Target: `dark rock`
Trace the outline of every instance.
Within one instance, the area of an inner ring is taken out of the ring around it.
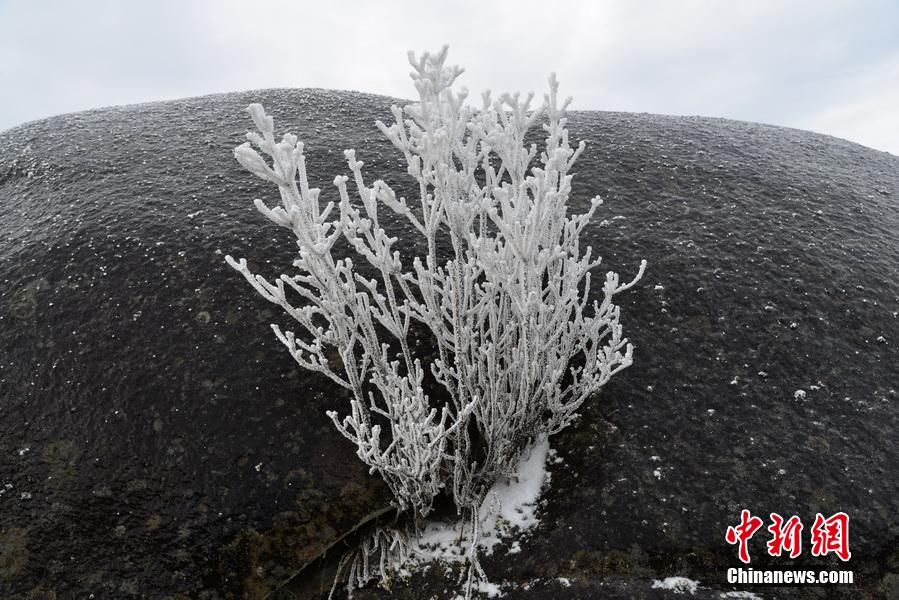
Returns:
[[[94,593],[97,598],[176,595],[245,598],[261,598],[366,516],[388,505],[387,488],[355,457],[355,449],[336,432],[324,411],[345,408],[347,401],[320,378],[299,371],[267,326],[285,320],[224,263],[224,252],[244,255],[272,271],[290,267],[293,243],[253,209],[252,197],[271,194],[236,163],[231,152],[246,131],[245,105],[261,96],[250,93],[87,112],[28,124],[0,134],[0,396],[0,597],[44,587],[66,598]],[[375,100],[322,92],[276,93],[278,114],[294,113],[296,128],[310,139],[328,139],[328,148],[318,147],[313,169],[322,176],[340,168],[337,139],[370,130]]]
[[[237,165],[230,153],[248,126],[244,105],[261,100],[281,131],[291,130],[305,140],[312,183],[329,192],[334,175],[345,171],[341,149],[355,147],[371,178],[381,177],[412,197],[399,157],[373,127],[374,118],[386,119],[390,99],[349,93],[302,90],[253,92],[81,113],[29,124],[0,134],[0,294],[0,394],[0,485],[11,484],[0,497],[0,591],[112,595],[258,597],[273,589],[360,519],[385,506],[386,495],[323,416],[324,410],[346,406],[325,380],[297,370],[265,325],[286,320],[222,263],[224,252],[247,257],[263,274],[289,270],[293,242],[254,211],[250,199],[276,195]],[[826,136],[769,126],[713,119],[584,112],[570,118],[571,136],[590,143],[577,168],[571,211],[581,212],[595,193],[606,200],[586,235],[610,268],[627,277],[644,257],[650,264],[643,282],[621,298],[624,327],[637,348],[635,362],[585,408],[583,420],[553,440],[559,455],[539,531],[521,542],[521,554],[498,553],[484,562],[489,576],[516,597],[660,597],[651,580],[682,574],[712,589],[728,589],[723,573],[739,562],[723,534],[745,508],[766,519],[769,512],[800,516],[808,532],[816,512],[849,514],[851,562],[812,561],[807,536],[801,559],[763,557],[767,531],[751,540],[752,566],[797,567],[820,564],[856,570],[856,586],[778,590],[778,597],[807,594],[879,597],[894,589],[899,531],[899,409],[899,158]],[[445,585],[436,569],[392,590],[398,598],[441,592]],[[573,584],[564,590],[552,582],[561,576]]]

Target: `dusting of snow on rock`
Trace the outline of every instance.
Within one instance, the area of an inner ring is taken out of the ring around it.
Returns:
[[[731,592],[722,593],[720,597],[728,599],[753,600],[762,600],[762,597],[754,593],[746,591],[729,591]]]
[[[473,591],[476,591],[486,597],[493,598],[497,598],[502,596],[502,591],[500,586],[486,581],[481,581],[474,584]],[[452,597],[452,600],[466,600],[465,595],[461,594],[458,594]]]
[[[654,589],[658,588],[671,590],[677,594],[683,594],[688,593],[692,595],[698,590],[699,582],[683,577],[675,576],[673,577],[668,577],[662,580],[654,580],[652,587]]]
[[[501,591],[499,586],[485,581],[480,581],[477,585],[477,590],[482,593],[492,598],[497,597],[501,595]]]

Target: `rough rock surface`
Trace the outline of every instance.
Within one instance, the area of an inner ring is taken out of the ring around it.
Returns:
[[[273,198],[273,191],[242,170],[230,154],[249,124],[243,106],[261,100],[280,128],[305,139],[312,182],[328,192],[334,175],[345,171],[341,149],[355,147],[370,176],[383,178],[411,196],[399,159],[372,124],[387,115],[390,98],[316,90],[269,90],[86,112],[48,119],[0,133],[0,590],[4,595],[56,592],[59,597],[263,597],[360,520],[387,505],[386,493],[325,419],[324,410],[346,406],[324,379],[297,370],[265,325],[285,320],[223,263],[223,253],[244,256],[266,274],[289,270],[293,242],[251,208],[252,197]],[[899,157],[804,131],[722,120],[583,111],[570,116],[571,135],[590,143],[577,168],[572,211],[581,211],[594,193],[606,199],[586,237],[623,278],[645,257],[650,264],[642,284],[622,297],[622,322],[637,348],[635,365],[617,377],[585,411],[582,421],[553,440],[558,454],[538,531],[520,542],[521,553],[499,552],[484,562],[489,576],[514,598],[663,597],[673,592],[652,588],[652,580],[680,574],[699,581],[708,598],[725,589],[724,571],[739,564],[723,533],[745,507],[766,520],[769,512],[800,516],[808,532],[816,512],[849,514],[852,561],[812,560],[807,537],[801,559],[766,559],[764,530],[751,540],[752,566],[854,568],[855,586],[776,589],[776,596],[887,597],[899,590],[899,365]],[[392,590],[397,597],[441,596],[447,586],[436,568]],[[308,596],[289,585],[272,597]],[[763,598],[775,591],[751,588]]]
[[[272,270],[290,268],[293,243],[253,209],[252,197],[269,193],[238,166],[231,152],[246,131],[244,107],[259,94],[243,94],[93,111],[32,123],[0,134],[0,308],[0,596],[39,589],[67,598],[94,592],[96,598],[186,596],[261,598],[364,517],[388,504],[386,488],[365,468],[323,413],[346,405],[322,379],[301,373],[267,326],[282,321],[280,311],[263,301],[224,261],[224,253],[244,254],[256,263],[273,258]],[[363,100],[337,131],[338,111],[351,97],[301,91],[280,96],[281,115],[290,107],[319,106],[316,119],[300,109],[300,131],[311,140],[368,131],[372,99]],[[314,160],[313,170],[323,174],[338,169],[337,154]]]

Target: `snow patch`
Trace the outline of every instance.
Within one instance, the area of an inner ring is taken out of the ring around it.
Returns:
[[[546,462],[549,451],[549,443],[544,437],[524,452],[514,476],[500,480],[492,486],[478,512],[480,531],[477,548],[486,554],[491,554],[495,546],[512,533],[528,531],[539,523],[536,512],[543,485],[548,479]],[[424,561],[431,560],[458,561],[467,556],[471,534],[471,524],[460,520],[452,523],[434,522],[428,524],[417,539],[412,541],[412,551]]]
[[[485,581],[480,581],[477,585],[477,589],[481,592],[492,598],[497,597],[501,595],[501,591],[499,586]]]
[[[675,594],[681,594],[688,593],[692,595],[698,590],[699,582],[683,577],[677,576],[672,577],[668,577],[662,580],[654,580],[652,587],[654,589],[665,589],[672,590]]]

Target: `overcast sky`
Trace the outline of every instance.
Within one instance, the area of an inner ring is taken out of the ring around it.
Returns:
[[[97,107],[270,87],[318,87],[357,90],[403,97],[412,96],[405,54],[408,49],[427,50],[450,44],[450,62],[467,68],[460,82],[472,91],[544,91],[547,74],[557,71],[564,94],[575,96],[573,108],[716,116],[796,127],[838,136],[899,155],[899,3],[894,0],[796,1],[584,0],[580,2],[534,1],[314,1],[82,1],[0,0],[0,130],[51,115]]]

